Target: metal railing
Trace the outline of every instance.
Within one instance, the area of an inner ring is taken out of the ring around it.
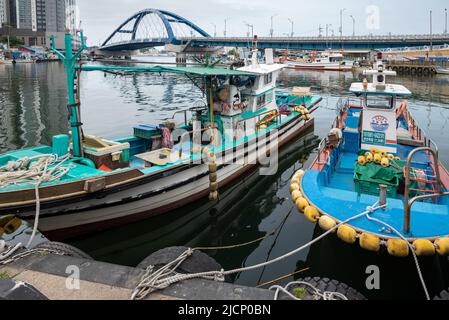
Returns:
[[[411,209],[414,204],[418,201],[423,200],[445,196],[449,196],[449,193],[443,193],[439,166],[438,151],[433,150],[431,147],[421,147],[415,149],[409,154],[405,168],[405,179],[404,202],[404,230],[405,234],[410,234],[411,214]],[[413,157],[419,152],[429,152],[432,156],[434,165],[436,189],[437,193],[426,195],[416,196],[410,200],[410,194],[409,194],[412,190],[410,187],[411,176],[410,178],[411,164]]]

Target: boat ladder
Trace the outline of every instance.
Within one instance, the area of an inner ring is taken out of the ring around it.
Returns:
[[[405,183],[404,200],[404,228],[405,234],[410,234],[411,213],[411,209],[415,202],[431,199],[438,200],[440,197],[449,196],[449,192],[443,192],[438,156],[439,154],[437,146],[430,140],[427,147],[421,147],[415,149],[409,154],[406,165],[404,168]],[[412,168],[411,164],[414,157],[418,152],[425,152],[432,155],[431,170],[427,170]],[[410,185],[411,181],[412,181],[431,186],[431,189],[421,189],[411,188]],[[411,172],[415,173],[420,171],[425,174],[426,178],[420,177],[411,177]],[[410,192],[413,191],[419,193],[410,200]],[[435,150],[430,147],[431,142],[435,146]]]

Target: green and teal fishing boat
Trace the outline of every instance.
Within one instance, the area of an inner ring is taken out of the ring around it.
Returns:
[[[66,56],[54,50],[64,63],[67,75],[70,133],[54,136],[51,145],[13,151],[0,155],[0,215],[15,215],[23,219],[38,223],[40,231],[53,239],[63,239],[164,213],[208,196],[211,201],[219,201],[221,189],[239,179],[247,172],[259,166],[262,174],[269,174],[276,170],[277,150],[290,142],[315,123],[311,113],[317,108],[321,98],[303,89],[297,89],[291,92],[277,92],[276,80],[283,67],[270,61],[258,63],[256,51],[244,67],[236,70],[221,69],[209,66],[201,67],[132,67],[79,64],[79,58],[85,47],[84,42],[79,52],[73,53],[71,36],[66,34]],[[124,74],[138,72],[171,73],[188,77],[204,94],[204,101],[184,110],[184,121],[177,122],[169,120],[162,123],[149,123],[131,128],[132,136],[111,140],[83,133],[80,115],[80,73],[97,71]]]
[[[373,75],[373,82],[353,83],[350,90],[356,97],[355,99],[341,100],[338,106],[338,115],[329,134],[320,145],[318,154],[312,166],[306,172],[300,171],[294,177],[291,185],[292,197],[298,208],[312,222],[317,223],[325,230],[335,230],[340,238],[350,244],[358,243],[366,250],[379,252],[384,246],[391,255],[405,257],[412,251],[418,255],[449,254],[449,173],[439,160],[439,148],[421,129],[410,111],[406,99],[412,94],[405,86],[386,83],[386,77],[396,75],[395,71],[385,70],[380,53],[373,69],[365,71],[365,75]]]

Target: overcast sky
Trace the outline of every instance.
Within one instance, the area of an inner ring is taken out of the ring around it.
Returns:
[[[146,8],[157,8],[174,12],[192,21],[212,35],[216,23],[218,36],[223,36],[224,26],[224,20],[228,17],[228,35],[246,36],[247,28],[243,21],[254,25],[254,33],[260,36],[269,36],[270,24],[270,17],[276,14],[274,21],[274,27],[275,35],[281,35],[292,32],[289,18],[294,21],[294,35],[318,35],[319,24],[323,27],[323,35],[327,24],[332,24],[335,34],[339,33],[340,17],[340,8],[346,8],[343,18],[343,33],[351,36],[353,23],[350,14],[356,19],[356,34],[386,34],[390,32],[403,34],[430,33],[429,11],[433,10],[433,25],[434,33],[443,33],[445,21],[444,8],[449,6],[448,0],[379,0],[375,1],[365,0],[343,0],[339,1],[321,0],[78,0],[78,4],[83,27],[90,45],[96,45],[103,41],[123,22],[135,13]]]

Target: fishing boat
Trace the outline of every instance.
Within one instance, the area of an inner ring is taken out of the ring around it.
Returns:
[[[438,74],[449,75],[449,68],[437,68],[437,72]]]
[[[351,71],[353,67],[352,64],[344,60],[343,54],[329,51],[325,51],[317,55],[313,54],[312,56],[307,59],[295,59],[295,60],[288,58],[284,61],[288,68],[295,69],[311,70],[330,71],[339,71],[343,72],[347,71]]]
[[[54,136],[51,145],[12,151],[0,156],[0,214],[14,214],[23,219],[33,221],[45,235],[53,239],[64,239],[161,214],[208,196],[210,201],[220,201],[220,189],[241,178],[246,173],[259,166],[262,175],[276,169],[277,149],[286,145],[315,123],[311,113],[318,108],[321,97],[301,89],[285,92],[276,92],[276,79],[284,66],[272,63],[272,52],[268,51],[266,63],[258,63],[256,50],[245,66],[237,70],[221,69],[210,66],[198,67],[169,67],[165,66],[129,67],[77,64],[84,47],[73,55],[71,34],[66,34],[66,56],[52,47],[54,51],[64,63],[67,75],[68,99],[71,133]],[[80,115],[80,73],[93,71],[124,73],[139,72],[170,73],[187,77],[204,93],[205,99],[201,104],[194,104],[183,111],[184,121],[179,123],[170,120],[155,124],[135,125],[132,136],[111,140],[83,133]]]
[[[405,99],[413,94],[405,87],[397,84],[386,84],[386,77],[396,75],[395,71],[387,71],[382,62],[382,56],[380,53],[372,70],[365,70],[364,75],[373,75],[373,82],[353,83],[350,90],[357,98],[341,100],[338,106],[338,115],[328,136],[321,142],[317,156],[310,169],[305,172],[299,171],[293,178],[291,187],[292,197],[298,209],[303,212],[308,220],[317,223],[326,231],[335,230],[339,238],[350,244],[359,243],[362,248],[378,252],[384,246],[391,255],[405,257],[412,252],[418,255],[449,254],[449,173],[439,160],[438,146],[424,133],[408,108],[408,103]]]

